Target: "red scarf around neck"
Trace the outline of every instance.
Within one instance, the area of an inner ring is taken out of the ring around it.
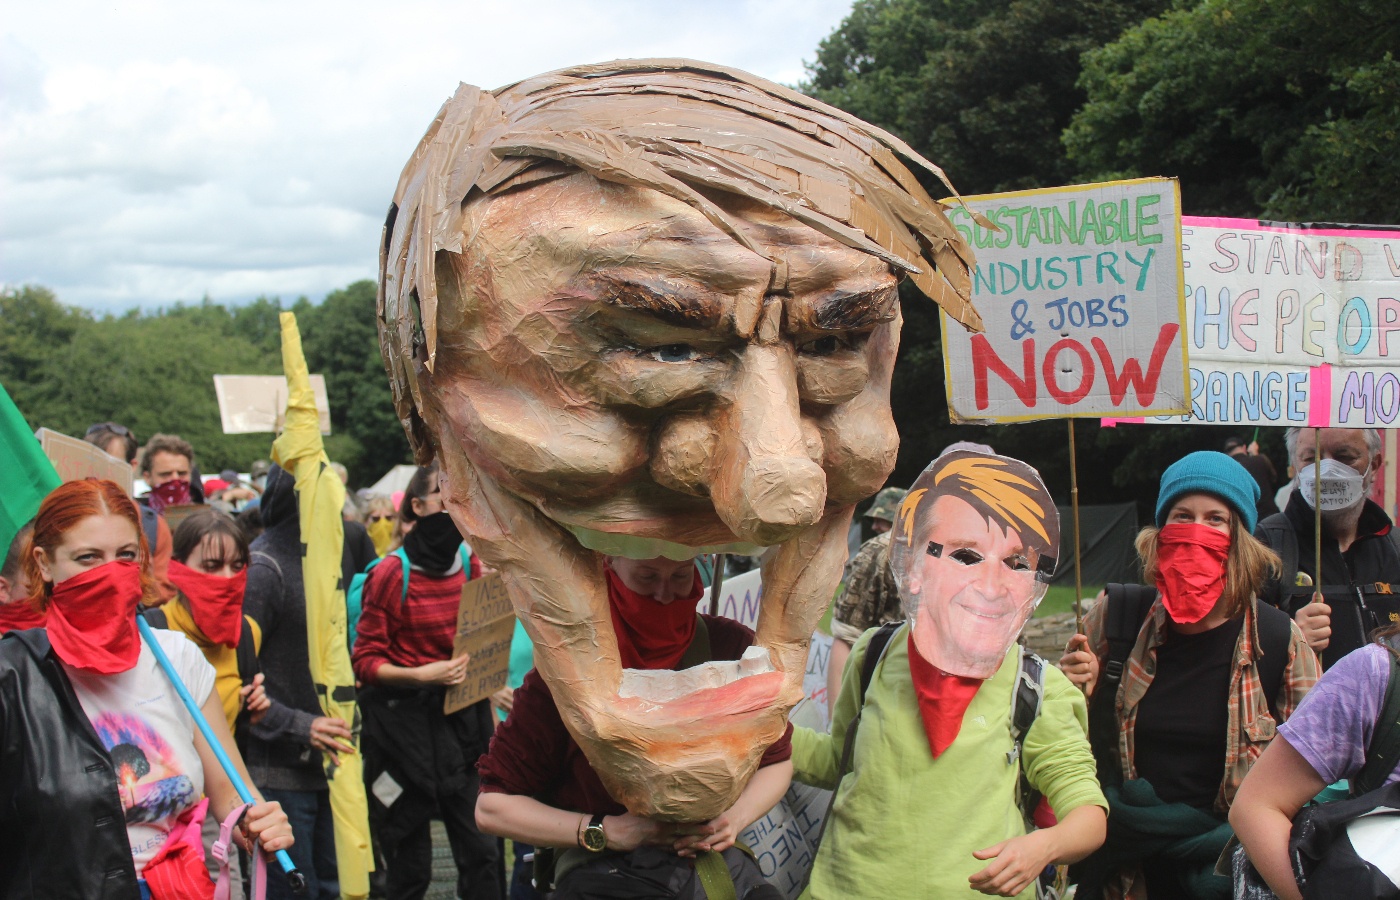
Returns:
[[[26,598],[20,598],[8,603],[0,604],[0,634],[44,626],[46,622],[46,615],[36,611]]]
[[[697,569],[689,595],[664,604],[628,588],[611,568],[606,568],[606,575],[610,608],[622,666],[634,669],[673,669],[681,660],[695,635],[697,619],[697,604],[704,589]]]
[[[171,560],[168,571],[170,579],[185,597],[193,620],[200,631],[210,642],[236,648],[241,635],[243,601],[247,577],[246,568],[230,578],[195,570],[176,560]]]
[[[973,698],[984,682],[980,679],[952,675],[942,672],[924,659],[917,650],[911,629],[908,639],[909,667],[918,702],[921,717],[932,754],[936,758],[954,742],[959,733],[964,715]]]

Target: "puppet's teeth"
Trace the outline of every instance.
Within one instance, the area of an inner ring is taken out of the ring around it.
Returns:
[[[754,544],[739,542],[693,547],[659,539],[606,532],[561,522],[584,548],[607,555],[637,559],[651,559],[663,557],[679,561],[692,559],[703,554],[724,553],[753,556],[761,554],[765,548]]]
[[[760,646],[748,647],[739,660],[709,662],[680,671],[624,669],[619,695],[623,698],[637,698],[659,703],[665,703],[701,690],[722,687],[736,682],[746,677],[775,671],[768,651]]]

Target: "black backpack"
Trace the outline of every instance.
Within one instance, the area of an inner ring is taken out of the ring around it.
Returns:
[[[1159,593],[1154,587],[1136,584],[1110,584],[1105,587],[1104,633],[1108,644],[1108,656],[1103,666],[1089,706],[1089,731],[1100,783],[1106,785],[1119,785],[1122,780],[1120,763],[1118,759],[1119,735],[1116,698],[1126,664],[1136,643],[1143,624]],[[1267,603],[1254,601],[1258,622],[1259,641],[1263,654],[1258,663],[1260,676],[1269,710],[1276,723],[1280,721],[1276,700],[1287,664],[1291,639],[1291,617]]]

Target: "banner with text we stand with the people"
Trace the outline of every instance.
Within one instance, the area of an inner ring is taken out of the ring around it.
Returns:
[[[1125,419],[1129,421],[1237,425],[1400,428],[1400,227],[1296,224],[1239,219],[1184,217],[1183,254],[1187,287],[1187,339],[1190,344],[1190,415]]]
[[[967,422],[1013,422],[1051,418],[1180,413],[1187,410],[1188,384],[1178,185],[1174,179],[1152,178],[969,197],[948,205],[949,218],[974,248],[973,300],[985,323],[985,333],[971,334],[944,315],[943,345],[950,418]],[[978,223],[967,208],[983,214],[999,231]]]

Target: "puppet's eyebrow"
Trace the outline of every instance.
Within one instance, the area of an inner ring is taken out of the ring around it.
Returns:
[[[895,316],[894,308],[897,297],[897,285],[887,285],[864,291],[832,291],[813,303],[811,321],[814,326],[822,330],[841,331],[868,328],[893,320]]]
[[[606,306],[645,314],[672,325],[687,328],[716,328],[720,323],[723,311],[720,297],[697,288],[659,280],[654,281],[598,273],[589,280],[596,294]]]

